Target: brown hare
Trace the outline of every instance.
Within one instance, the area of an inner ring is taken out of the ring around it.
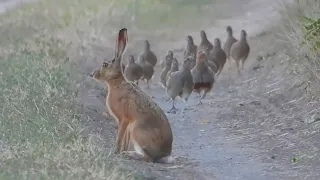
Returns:
[[[239,65],[240,60],[242,64],[242,69],[244,69],[244,63],[247,58],[248,58],[250,51],[250,47],[247,41],[247,34],[245,30],[241,30],[241,33],[240,40],[236,42],[231,46],[230,55],[235,62],[236,62],[238,74],[240,74]]]
[[[93,73],[93,77],[97,80],[106,84],[108,87],[106,102],[109,112],[116,119],[118,126],[118,133],[116,137],[116,145],[115,154],[122,152],[122,153],[137,157],[142,156],[146,161],[151,162],[173,163],[174,159],[171,155],[173,139],[172,131],[166,115],[156,103],[136,85],[126,81],[121,71],[120,63],[122,56],[127,44],[127,29],[123,28],[119,32],[116,45],[115,56],[111,62],[104,62],[102,66]],[[133,146],[135,151],[128,151],[128,146],[130,142]]]

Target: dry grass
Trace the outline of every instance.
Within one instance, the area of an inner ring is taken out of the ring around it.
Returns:
[[[319,1],[315,0],[296,0],[292,3],[283,2],[280,11],[283,19],[282,24],[282,30],[281,34],[282,38],[286,43],[289,47],[289,55],[292,62],[291,64],[293,68],[297,70],[298,74],[308,81],[309,81],[309,86],[312,90],[314,94],[320,93],[319,91],[320,73],[320,63],[319,52],[311,51],[314,45],[314,40],[310,41],[306,40],[305,37],[306,33],[303,27],[306,23],[302,19],[302,17],[307,17],[316,19],[319,18],[319,11],[320,5]]]
[[[6,13],[0,17],[0,95],[0,126],[1,130],[0,139],[0,179],[122,179],[142,179],[142,176],[137,176],[123,169],[121,164],[110,158],[104,148],[98,145],[103,139],[98,135],[86,134],[82,133],[85,128],[84,123],[88,118],[77,100],[77,84],[81,83],[85,75],[80,63],[85,59],[93,59],[97,56],[105,55],[107,47],[113,48],[114,36],[117,30],[123,26],[130,27],[132,33],[141,34],[148,31],[161,32],[164,28],[174,24],[179,20],[179,26],[171,26],[171,29],[178,33],[178,28],[197,28],[186,21],[201,15],[218,15],[219,12],[206,10],[207,4],[213,2],[206,0],[200,1],[196,4],[192,1],[177,1],[173,3],[168,1],[157,1],[152,3],[148,1],[110,0],[67,0],[43,0]],[[214,21],[209,16],[204,21]],[[206,23],[198,21],[200,25]],[[183,18],[189,15],[189,19]]]
[[[0,179],[7,179],[138,179],[135,175],[122,169],[122,165],[109,158],[107,152],[95,143],[99,138],[92,135],[82,137],[83,123],[87,118],[81,112],[80,106],[75,100],[76,95],[74,89],[80,77],[75,68],[75,62],[69,58],[72,39],[68,39],[65,33],[71,31],[74,21],[69,19],[65,13],[67,9],[63,9],[62,2],[54,5],[49,1],[43,1],[42,3],[32,4],[20,9],[11,12],[1,17],[1,26],[0,31],[1,37],[0,86],[1,101],[0,108],[0,125],[1,129],[0,140]],[[79,6],[80,10],[84,7]]]

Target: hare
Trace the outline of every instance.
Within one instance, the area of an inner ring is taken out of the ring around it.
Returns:
[[[163,70],[164,66],[165,68],[166,62],[168,59],[170,61],[170,65],[173,58],[173,53],[170,49],[167,53],[167,55],[166,55],[164,60],[161,61],[160,65]]]
[[[223,49],[226,54],[229,64],[228,62],[229,66],[230,64],[230,51],[231,47],[234,43],[238,41],[233,35],[233,31],[231,26],[228,25],[226,28],[226,29],[228,36],[223,46]]]
[[[204,30],[201,30],[200,33],[200,39],[201,37],[200,43],[198,47],[198,51],[201,50],[206,50],[206,48],[209,52],[213,47],[213,45],[207,38],[207,36]]]
[[[144,42],[144,51],[139,55],[141,56],[150,64],[154,67],[157,63],[157,58],[153,51],[151,51],[149,42],[150,41],[146,40]]]
[[[126,65],[122,63],[121,62],[122,71],[123,73],[126,67]],[[107,59],[104,59],[104,61],[107,61]]]
[[[173,102],[172,107],[169,111],[170,112],[175,112],[176,108],[174,102],[176,97],[178,96],[183,99],[185,103],[185,108],[183,109],[187,109],[187,101],[191,93],[192,93],[194,84],[193,83],[193,78],[190,70],[190,63],[192,63],[192,57],[188,57],[190,58],[185,59],[180,70],[172,73],[168,74],[167,87],[166,91],[167,95],[171,98]]]
[[[241,33],[240,40],[234,43],[231,47],[230,51],[230,55],[235,62],[236,62],[238,74],[240,74],[239,66],[239,62],[242,61],[242,70],[244,67],[244,63],[247,58],[248,58],[250,51],[250,47],[247,41],[247,34],[245,30],[241,30]]]
[[[146,161],[151,162],[173,163],[174,159],[171,155],[173,139],[172,131],[166,115],[156,103],[136,85],[126,81],[121,71],[120,63],[122,56],[127,44],[127,29],[123,28],[119,32],[116,45],[115,56],[111,62],[104,62],[102,66],[93,73],[93,78],[101,82],[105,83],[108,88],[106,102],[109,112],[116,120],[119,128],[117,132],[115,153],[127,153],[136,157],[142,156]],[[128,151],[128,146],[131,142],[135,151]]]
[[[195,59],[196,59],[197,47],[194,43],[192,36],[188,35],[187,38],[187,46],[184,52],[184,58],[186,59],[190,57],[190,56],[194,58]]]
[[[127,81],[135,82],[133,81],[135,81],[138,86],[139,79],[143,76],[143,70],[141,66],[135,62],[133,55],[130,55],[129,58],[128,63],[125,68],[124,71],[124,75]]]
[[[206,54],[202,51],[198,51],[197,56],[196,64],[194,68],[191,71],[191,72],[193,79],[194,84],[193,91],[194,91],[200,94],[202,90],[204,93],[200,99],[198,104],[202,104],[202,99],[204,99],[206,95],[212,88],[215,81],[213,73],[211,69],[211,68],[208,67],[208,62]]]
[[[226,54],[222,48],[221,47],[221,42],[219,38],[215,38],[214,41],[214,46],[213,48],[210,52],[210,56],[214,57],[213,58],[213,62],[214,60],[218,65],[219,68],[218,69],[217,75],[218,77],[221,72],[223,68],[225,63],[226,63],[226,58],[227,58]]]

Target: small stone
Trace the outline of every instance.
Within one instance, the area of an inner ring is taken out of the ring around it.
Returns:
[[[311,118],[306,118],[304,122],[308,124],[311,123],[319,122],[320,120],[320,112],[317,112],[310,117]]]
[[[320,121],[320,113],[316,112],[318,113],[315,113],[314,116],[313,114],[311,118],[312,122],[316,122]]]

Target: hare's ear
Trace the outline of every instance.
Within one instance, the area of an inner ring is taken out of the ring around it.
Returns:
[[[125,28],[121,28],[123,29],[119,30],[118,36],[117,38],[115,52],[115,61],[120,60],[122,55],[125,50],[127,46],[128,37],[127,36],[127,29]]]

